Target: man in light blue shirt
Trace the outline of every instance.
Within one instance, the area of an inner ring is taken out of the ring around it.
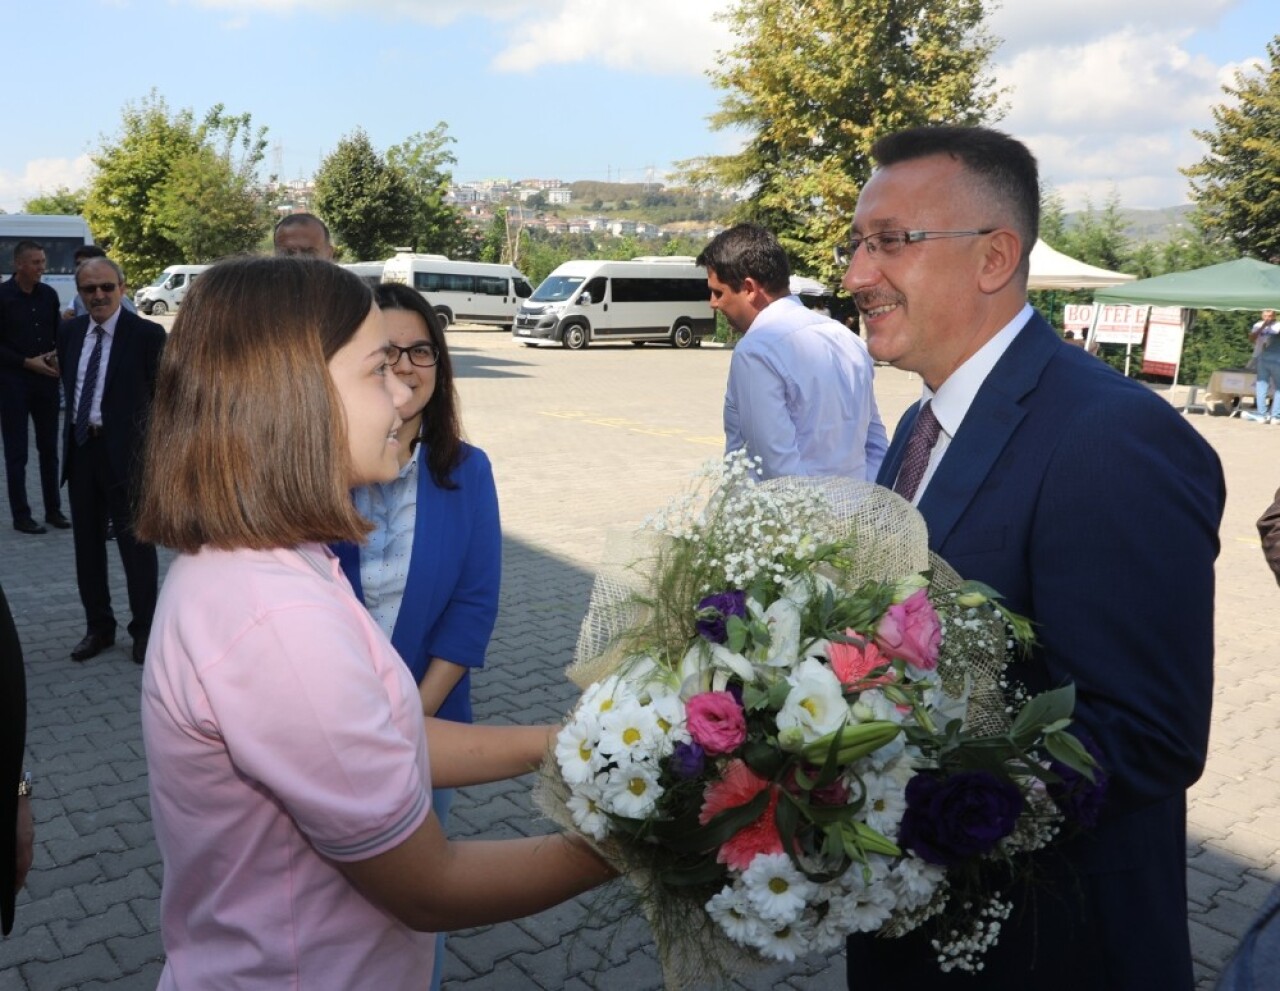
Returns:
[[[726,452],[745,448],[750,456],[759,458],[762,479],[784,476],[835,476],[874,481],[887,449],[887,436],[873,394],[874,364],[862,340],[836,321],[807,309],[789,290],[790,268],[784,251],[772,233],[753,224],[741,224],[721,233],[708,244],[695,262],[707,269],[712,308],[723,314],[733,328],[745,336],[735,349],[730,368],[724,408]]]

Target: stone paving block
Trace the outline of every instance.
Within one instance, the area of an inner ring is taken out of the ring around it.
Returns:
[[[1256,913],[1277,886],[1277,880],[1267,877],[1260,877],[1246,873],[1242,878],[1242,882],[1238,888],[1223,888],[1219,896],[1223,900],[1228,900],[1240,903],[1250,910]]]
[[[115,853],[104,853],[96,857],[101,879],[109,880],[121,877],[138,868],[149,869],[159,864],[159,853],[153,843],[144,846],[134,847]]]
[[[156,939],[156,946],[160,944],[159,935],[161,920],[161,903],[158,895],[154,897],[140,897],[130,901],[129,907],[144,929],[154,934]],[[161,886],[157,884],[157,891]]]
[[[55,840],[46,845],[55,865],[62,866],[106,850],[117,851],[126,849],[128,845],[115,828],[107,827],[71,840]]]
[[[100,806],[96,809],[74,813],[68,817],[71,825],[79,835],[87,834],[107,826],[113,826],[128,822],[138,823],[147,821],[133,801],[121,801],[108,806]]]
[[[29,896],[19,902],[21,915],[15,915],[15,932],[20,919],[23,928],[32,927],[60,919],[82,919],[86,914],[86,910],[70,889],[60,888],[45,897],[32,899]]]
[[[0,939],[0,991],[6,991],[11,986],[5,981],[12,981],[15,988],[20,977],[19,966],[33,962],[54,962],[61,959],[62,951],[53,937],[47,925],[39,924],[28,925],[24,922],[15,921],[15,927],[9,937]]]
[[[51,922],[49,926],[58,944],[68,958],[80,954],[93,944],[99,944],[113,936],[136,936],[143,930],[136,918],[125,904],[116,904],[97,914],[81,920],[59,920]]]
[[[33,868],[27,877],[26,890],[32,898],[44,898],[61,889],[73,887],[78,884],[90,882],[101,876],[96,862],[92,857],[86,857],[69,864],[55,864],[51,857],[38,857],[36,863],[41,865],[42,869]]]
[[[22,965],[19,969],[24,987],[32,991],[54,991],[58,989],[74,988],[83,983],[96,980],[106,983],[114,982],[124,975],[103,944],[95,944],[84,950],[51,962],[35,962]]]
[[[1277,864],[1277,852],[1280,848],[1280,835],[1259,833],[1249,828],[1248,822],[1238,825],[1230,831],[1225,841],[1233,855],[1248,863],[1251,867],[1269,869]]]
[[[163,966],[162,962],[154,962],[146,965],[136,973],[128,974],[116,980],[110,981],[94,981],[80,985],[77,991],[132,991],[154,991],[159,981]]]
[[[1189,922],[1194,961],[1216,975],[1234,951],[1238,943],[1238,936],[1225,934],[1215,928],[1206,925],[1197,918],[1192,918]]]
[[[153,932],[146,932],[138,936],[123,936],[111,938],[106,941],[107,949],[126,974],[134,974],[150,964],[163,964],[163,950],[158,934]]]
[[[94,883],[77,886],[73,891],[76,897],[91,915],[106,911],[111,906],[138,898],[159,898],[160,888],[144,869],[138,868],[123,876],[112,880],[101,880]]]
[[[1233,883],[1240,884],[1238,877],[1234,882],[1225,880],[1213,874],[1205,872],[1189,866],[1187,873],[1188,900],[1191,905],[1200,910],[1206,910],[1223,891],[1228,891]]]
[[[545,948],[527,933],[510,923],[467,930],[467,938],[454,940],[450,950],[451,955],[464,962],[473,972],[480,973],[489,971],[497,961],[505,959],[517,953],[536,953]]]

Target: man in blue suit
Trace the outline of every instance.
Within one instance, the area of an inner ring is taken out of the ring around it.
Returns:
[[[924,127],[885,136],[872,149],[878,166],[856,204],[845,285],[857,301],[872,356],[921,375],[925,395],[901,420],[877,480],[914,501],[927,522],[931,547],[964,577],[984,581],[1004,593],[1011,608],[1032,618],[1040,642],[1032,657],[1009,671],[1035,692],[1072,681],[1077,691],[1076,729],[1094,744],[1110,780],[1096,829],[1037,857],[1037,880],[1003,892],[1016,906],[978,975],[939,972],[926,930],[896,940],[852,939],[847,967],[850,988],[1088,989],[1177,991],[1193,987],[1185,887],[1185,791],[1201,774],[1206,755],[1212,693],[1214,566],[1225,491],[1218,457],[1168,403],[1062,340],[1026,302],[1029,256],[1039,228],[1039,187],[1035,159],[1021,143],[983,128]]]

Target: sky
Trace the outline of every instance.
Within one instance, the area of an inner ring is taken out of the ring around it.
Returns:
[[[0,209],[15,213],[31,195],[84,185],[92,171],[91,154],[120,131],[121,110],[156,90],[172,109],[192,108],[199,118],[215,103],[269,128],[264,171],[288,180],[309,177],[340,139],[362,126],[380,151],[444,120],[454,140],[455,180],[554,178],[564,180],[661,181],[677,161],[736,150],[743,136],[707,126],[722,96],[705,73],[734,39],[716,15],[725,0],[61,0],[4,4],[5,76],[9,82],[7,124],[0,139]],[[1268,41],[1280,34],[1280,5],[1273,0],[1007,0],[988,20],[989,31],[1002,41],[993,64],[1007,112],[996,125],[1027,142],[1040,160],[1042,175],[1071,209],[1102,205],[1114,191],[1125,208],[1160,208],[1188,202],[1189,186],[1177,169],[1201,158],[1206,147],[1191,132],[1212,126],[1211,110],[1240,71],[1258,71]]]

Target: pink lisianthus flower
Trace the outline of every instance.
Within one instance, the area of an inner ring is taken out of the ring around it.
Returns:
[[[686,703],[687,728],[694,740],[709,754],[716,755],[730,753],[746,740],[746,723],[742,706],[730,692],[712,691],[696,695]]]
[[[940,621],[924,589],[919,589],[902,602],[891,605],[882,618],[875,635],[876,643],[885,654],[904,661],[915,668],[926,671],[936,669],[941,636]]]
[[[889,665],[891,661],[872,640],[863,644],[831,642],[827,648],[828,661],[845,690],[861,691],[894,681],[893,675],[886,673],[874,678],[869,677],[870,672]],[[854,629],[846,629],[845,636],[861,639],[859,634]]]
[[[741,829],[722,845],[717,853],[717,861],[739,870],[745,870],[759,853],[783,853],[783,844],[776,825],[776,809],[779,797],[777,787],[754,773],[743,761],[735,760],[728,764],[721,779],[707,787],[699,815],[699,822],[704,825],[721,812],[746,805],[767,787],[771,792],[769,804],[758,819]]]

